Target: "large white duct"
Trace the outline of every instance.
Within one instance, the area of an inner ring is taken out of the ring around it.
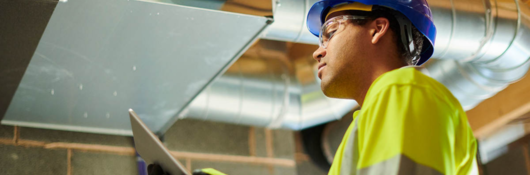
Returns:
[[[433,19],[438,31],[435,47],[434,60],[425,65],[424,72],[441,82],[457,97],[465,109],[468,110],[502,90],[509,84],[523,77],[528,70],[530,54],[530,12],[529,3],[519,0],[429,0],[433,15]],[[295,77],[285,69],[285,62],[268,59],[263,61],[270,72],[259,75],[253,75],[242,73],[226,73],[198,96],[179,117],[184,118],[193,118],[276,128],[280,127],[299,130],[340,118],[356,105],[354,101],[330,99],[324,96],[320,91],[318,80],[308,84],[300,84]],[[305,28],[305,19],[308,10],[316,0],[273,0],[275,22],[261,35],[265,39],[316,44],[318,40]],[[231,67],[239,68],[243,58]],[[314,74],[312,71],[305,74]]]
[[[433,14],[433,19],[438,31],[433,58],[441,60],[429,62],[426,66],[425,72],[445,85],[460,101],[466,110],[471,109],[484,100],[494,95],[505,88],[509,84],[523,77],[528,70],[530,54],[530,11],[528,2],[519,0],[428,0]],[[305,29],[305,13],[293,15],[293,13],[303,10],[307,11],[316,0],[289,0],[285,1],[277,1],[280,6],[275,7],[275,22],[263,33],[263,38],[317,44],[317,39]],[[299,31],[287,24],[303,24]],[[293,34],[282,38],[282,34],[289,34]],[[281,15],[291,15],[285,18]]]
[[[77,131],[127,135],[131,134],[126,111],[130,108],[134,108],[153,130],[162,132],[171,126],[177,118],[191,118],[276,128],[302,129],[340,118],[356,105],[354,101],[331,99],[323,95],[314,72],[314,62],[310,55],[291,57],[265,56],[258,54],[241,58],[231,66],[225,74],[214,80],[230,63],[241,55],[257,36],[266,39],[304,43],[317,44],[317,38],[310,34],[305,27],[305,15],[309,8],[316,0],[273,0],[274,23],[263,30],[270,22],[266,17],[244,15],[156,2],[136,1],[93,1],[69,0],[57,5],[21,82],[2,121],[3,124]],[[438,30],[434,55],[437,59],[426,64],[426,72],[449,88],[466,109],[470,109],[485,99],[490,97],[524,76],[529,67],[530,49],[530,1],[522,0],[430,0],[434,22]],[[263,40],[259,43],[264,48],[281,53],[288,52],[290,45],[284,42]]]
[[[529,67],[530,51],[530,8],[528,2],[517,0],[467,0],[465,1],[449,1],[445,3],[438,1],[430,1],[435,5],[433,9],[433,16],[435,24],[438,28],[437,42],[435,46],[435,53],[432,57],[442,59],[426,65],[427,71],[431,76],[444,84],[460,101],[464,108],[468,110],[474,107],[484,100],[494,95],[511,83],[520,79],[525,75]]]

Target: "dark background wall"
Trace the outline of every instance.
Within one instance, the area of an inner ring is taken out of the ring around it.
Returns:
[[[52,14],[57,4],[58,0],[0,0],[0,88],[0,119],[1,121],[22,78],[41,37]]]

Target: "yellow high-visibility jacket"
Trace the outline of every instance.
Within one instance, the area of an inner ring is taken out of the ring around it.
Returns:
[[[453,175],[460,175],[471,174],[476,171],[476,140],[468,123],[466,115],[459,102],[445,86],[411,67],[393,70],[382,75],[373,82],[366,95],[362,108],[354,113],[354,120],[350,125],[335,155],[329,175],[343,175],[347,174],[366,175],[434,175],[442,174]]]

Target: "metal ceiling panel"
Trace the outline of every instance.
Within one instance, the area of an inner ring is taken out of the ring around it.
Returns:
[[[58,4],[50,20],[28,67],[2,122],[4,124],[87,132],[126,135],[131,135],[130,124],[127,111],[132,107],[153,131],[159,131],[161,127],[174,122],[178,113],[200,92],[242,54],[257,37],[270,21],[266,18],[176,5],[141,1],[117,0],[68,0]]]

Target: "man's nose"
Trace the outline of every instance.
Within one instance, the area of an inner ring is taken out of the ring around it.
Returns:
[[[322,61],[321,60],[321,58],[322,58],[326,55],[326,51],[325,48],[321,47],[319,47],[313,54],[313,58],[318,62]]]

